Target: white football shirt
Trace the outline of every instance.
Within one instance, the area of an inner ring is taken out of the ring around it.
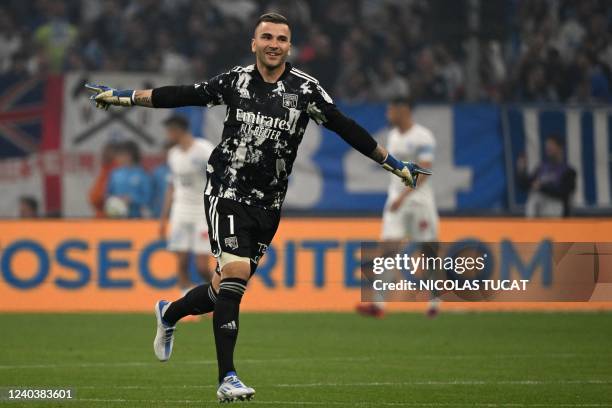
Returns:
[[[402,133],[395,127],[389,132],[387,144],[387,149],[392,156],[401,161],[420,162],[433,162],[434,158],[435,140],[431,131],[423,126],[415,123],[406,132]],[[433,191],[430,178],[423,185],[419,185],[417,189],[410,194],[405,201],[405,203],[413,200],[425,203],[434,203],[433,196]],[[387,201],[388,204],[397,198],[400,193],[406,188],[400,178],[394,175],[390,175],[390,182]]]
[[[169,151],[167,160],[171,175],[171,179],[174,189],[172,205],[172,218],[189,219],[194,221],[199,218],[205,219],[204,202],[204,191],[206,183],[206,165],[214,147],[210,142],[202,139],[196,138],[188,150],[184,150],[178,145],[173,146]]]

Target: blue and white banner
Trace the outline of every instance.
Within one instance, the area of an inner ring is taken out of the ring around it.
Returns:
[[[591,108],[569,107],[545,108],[517,106],[519,107],[508,107],[503,113],[506,125],[505,129],[510,142],[507,160],[514,164],[521,153],[526,156],[528,169],[533,170],[544,158],[544,142],[547,137],[553,135],[564,141],[567,163],[577,171],[576,189],[573,199],[573,207],[581,209],[609,209],[612,205],[611,197],[612,145],[612,110],[608,108]],[[510,207],[524,204],[526,193],[515,188],[515,194],[511,194],[509,202]]]
[[[516,187],[514,177],[516,159],[521,154],[526,154],[529,169],[534,169],[543,158],[543,142],[548,135],[555,134],[565,139],[567,161],[578,173],[577,186],[573,201],[575,209],[606,209],[612,206],[611,198],[612,110],[605,108],[590,108],[504,107],[488,104],[461,104],[455,105],[421,106],[415,109],[415,120],[432,131],[437,143],[432,181],[439,210],[475,213],[483,211],[492,212],[519,211],[527,195]],[[324,128],[311,124],[302,142],[292,177],[285,208],[330,212],[354,211],[381,212],[386,198],[386,191],[390,176],[374,163],[352,149],[336,135]],[[388,127],[385,117],[385,106],[381,104],[341,106],[342,111],[356,120],[376,137],[379,143],[385,144]],[[222,107],[204,111],[202,121],[196,115],[196,133],[215,141],[220,137],[225,111]],[[193,118],[194,110],[188,114]]]

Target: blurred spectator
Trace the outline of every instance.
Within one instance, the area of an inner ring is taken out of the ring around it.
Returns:
[[[432,49],[428,47],[422,50],[417,56],[415,70],[412,75],[411,80],[412,94],[415,99],[426,101],[430,101],[443,100],[448,93],[446,84],[443,77],[440,75],[436,60]]]
[[[111,171],[109,178],[106,194],[106,200],[118,198],[122,200],[127,206],[127,212],[126,216],[129,218],[139,218],[147,215],[149,211],[147,207],[151,200],[152,187],[150,177],[140,164],[141,156],[138,145],[132,141],[127,141],[117,145],[115,152],[115,158],[117,167]],[[122,214],[118,214],[115,216],[122,216]]]
[[[463,93],[464,79],[463,71],[459,63],[454,59],[449,51],[442,45],[436,47],[434,56],[435,55],[438,67],[437,70],[444,86],[445,95],[445,99],[449,101],[453,101],[461,99]]]
[[[406,79],[399,75],[396,70],[394,63],[390,58],[386,58],[381,61],[377,71],[379,74],[374,77],[373,86],[375,97],[380,101],[389,101],[389,100],[401,97],[407,97],[409,94],[409,85]]]
[[[354,72],[362,69],[362,65],[356,45],[352,41],[346,40],[341,44],[339,57],[340,57],[342,61],[338,75],[339,75],[335,93],[337,94],[342,92],[342,86],[348,82],[348,78],[353,75]]]
[[[70,46],[75,42],[78,33],[76,28],[66,19],[65,2],[57,0],[47,2],[48,21],[36,29],[34,36],[36,45],[40,47],[43,53],[42,56],[48,63],[49,69],[53,72],[58,72],[62,70],[64,63],[64,59]]]
[[[18,29],[7,13],[0,13],[0,73],[6,72],[12,68],[12,63],[13,59],[21,49],[23,45],[23,37],[19,35]]]
[[[94,210],[96,218],[103,218],[106,216],[104,210],[108,181],[110,174],[116,166],[115,157],[117,147],[116,143],[107,143],[103,148],[101,156],[101,167],[89,192],[89,202]]]
[[[573,59],[583,40],[586,33],[581,24],[576,20],[574,16],[570,16],[561,26],[554,41],[554,45],[564,59],[564,60],[568,61]]]
[[[369,85],[365,76],[362,71],[356,70],[351,72],[342,87],[336,91],[336,96],[340,99],[347,103],[362,103],[368,101],[369,91]]]
[[[332,89],[337,77],[339,66],[330,38],[321,31],[316,24],[310,30],[308,38],[300,48],[297,60],[298,65],[309,71],[322,73],[317,77],[325,89]]]
[[[154,168],[151,174],[152,182],[152,198],[150,206],[152,215],[155,218],[159,218],[163,209],[164,199],[168,185],[171,181],[171,177],[170,170],[167,163],[167,157],[169,149],[175,144],[169,142],[164,144],[163,149],[163,161],[158,166]]]
[[[566,217],[570,215],[570,199],[575,189],[576,171],[565,163],[563,142],[556,136],[549,136],[545,143],[545,161],[538,166],[532,174],[527,172],[526,160],[523,155],[517,162],[517,179],[520,187],[529,191],[526,207],[526,216],[530,218],[537,217]]]
[[[171,76],[175,81],[180,81],[181,78],[190,77],[189,64],[187,57],[180,53],[173,44],[170,34],[166,31],[161,31],[157,33],[157,42],[160,47],[160,69],[161,73]]]
[[[19,218],[25,219],[34,218],[38,218],[38,206],[39,208],[38,202],[34,197],[28,196],[24,196],[19,199]]]
[[[212,0],[213,5],[222,15],[225,19],[234,19],[243,24],[247,24],[252,23],[252,19],[257,8],[256,3],[252,0],[234,0],[230,1],[222,0]]]
[[[480,75],[482,90],[482,99],[498,102],[502,99],[504,92],[504,83],[507,78],[507,69],[503,57],[501,45],[498,41],[491,41],[482,45],[481,52],[481,58]],[[458,94],[464,90],[457,88]],[[456,99],[460,99],[457,95]],[[460,64],[454,63],[458,66]]]

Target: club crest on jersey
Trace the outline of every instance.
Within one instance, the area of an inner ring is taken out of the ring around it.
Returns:
[[[296,94],[284,93],[282,94],[283,98],[283,107],[288,108],[297,108],[298,100],[298,95]]]
[[[231,248],[229,249],[234,249],[234,250],[238,248],[238,243],[236,235],[231,237],[224,238],[225,246]]]

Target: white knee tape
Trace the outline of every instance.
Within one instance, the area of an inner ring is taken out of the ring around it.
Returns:
[[[250,259],[247,257],[242,257],[224,252],[222,252],[219,258],[219,264],[221,269],[227,264],[231,262],[244,262],[250,265]]]

